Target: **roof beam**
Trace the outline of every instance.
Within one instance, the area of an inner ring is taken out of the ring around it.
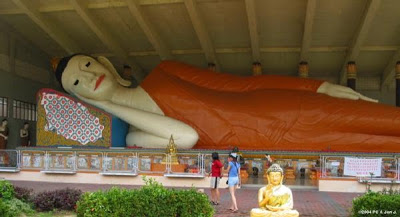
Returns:
[[[111,1],[99,2],[95,2],[89,3],[87,7],[90,9],[98,9],[122,7],[127,7],[127,3],[123,0],[113,0]],[[48,12],[69,11],[73,11],[74,9],[73,5],[67,4],[62,3],[60,4],[43,5],[39,6],[38,11],[43,12]],[[183,0],[139,0],[139,5],[155,5],[170,4],[183,3]],[[0,9],[0,15],[13,14],[22,14],[24,13],[21,9],[11,8]],[[208,0],[210,2],[217,1],[219,0]]]
[[[129,60],[129,56],[127,52],[116,42],[110,33],[104,30],[102,25],[94,17],[89,11],[87,7],[88,6],[83,4],[87,1],[77,0],[70,0],[71,3],[75,10],[78,14],[84,21],[87,25],[108,48],[113,52],[120,58],[125,61],[130,63],[131,67],[136,71],[137,71],[142,74],[142,69],[135,63],[131,60]]]
[[[391,60],[386,66],[383,73],[381,83],[381,89],[382,89],[386,86],[390,85],[390,82],[392,82],[395,76],[395,68],[396,62],[400,60],[400,47],[395,53],[392,58]]]
[[[263,47],[259,49],[261,53],[300,53],[302,48],[298,47]],[[309,52],[318,53],[341,52],[346,52],[348,47],[313,47],[309,48]],[[252,48],[216,48],[215,51],[216,54],[224,54],[245,53],[250,53]],[[400,46],[366,46],[361,48],[362,51],[372,51],[376,52],[387,51],[395,51],[400,49]],[[171,50],[172,55],[200,54],[204,54],[204,51],[201,49],[180,49],[176,50]],[[139,51],[129,52],[129,56],[154,56],[159,55],[157,51],[151,50],[146,51]],[[114,56],[109,53],[104,53],[102,54],[98,53],[94,56]]]
[[[77,44],[70,38],[60,29],[55,25],[51,23],[48,19],[44,19],[40,13],[37,9],[35,5],[33,5],[31,1],[21,0],[13,0],[14,3],[35,23],[55,41],[69,54],[72,54],[81,51],[81,50]]]
[[[248,20],[249,31],[250,33],[251,45],[253,61],[255,62],[259,62],[260,60],[260,56],[259,39],[258,24],[256,14],[255,4],[255,0],[245,0],[246,9]]]
[[[304,30],[303,34],[301,51],[300,56],[300,61],[307,61],[312,38],[312,31],[314,19],[314,17],[316,9],[316,0],[308,0],[307,3],[306,15],[305,19]]]
[[[217,70],[219,67],[215,53],[215,50],[211,41],[211,39],[209,35],[205,25],[198,10],[196,2],[193,0],[184,0],[184,3],[186,7],[192,23],[199,40],[202,48],[205,54],[207,62],[216,64]]]
[[[137,1],[131,0],[126,0],[129,10],[132,16],[136,18],[136,20],[140,26],[150,42],[158,53],[161,59],[161,60],[172,59],[172,57],[171,53],[165,44],[161,39],[161,38],[154,29],[153,27],[147,18],[143,13]]]
[[[370,0],[366,9],[363,16],[363,19],[355,35],[354,36],[351,44],[340,73],[339,82],[340,84],[344,84],[346,80],[346,67],[348,62],[351,61],[355,61],[359,54],[361,46],[363,43],[368,33],[372,23],[372,21],[375,16],[377,11],[380,6],[381,2],[381,0]]]

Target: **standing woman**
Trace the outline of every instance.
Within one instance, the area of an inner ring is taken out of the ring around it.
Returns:
[[[8,133],[9,129],[8,131],[8,125],[7,127],[8,121],[5,119],[3,119],[0,126],[0,149],[6,149],[7,147]]]
[[[213,159],[211,171],[211,200],[212,204],[217,205],[219,205],[220,199],[220,194],[219,189],[218,189],[221,176],[222,176],[221,169],[223,166],[224,165],[220,162],[218,153],[214,152],[213,154],[212,152],[212,159]]]
[[[24,128],[20,129],[20,142],[21,146],[26,147],[30,146],[30,140],[29,127],[29,123],[27,122],[25,122],[23,127]]]
[[[237,202],[236,199],[235,192],[237,188],[240,184],[240,165],[237,161],[237,154],[235,153],[231,153],[228,158],[229,163],[228,170],[228,181],[229,191],[231,195],[232,200],[232,204],[230,210],[235,213],[238,212]]]

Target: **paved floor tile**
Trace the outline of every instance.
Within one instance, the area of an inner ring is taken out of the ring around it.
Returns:
[[[349,216],[352,199],[362,194],[354,193],[321,192],[314,190],[300,190],[297,189],[293,190],[294,202],[294,208],[299,212],[301,217],[345,217]],[[228,189],[220,189],[221,195],[221,201],[220,205],[214,206],[216,210],[215,217],[234,217],[249,216],[250,210],[257,207],[257,198],[258,188],[248,187],[244,187],[237,190],[237,197],[239,212],[237,213],[233,213],[229,210],[231,203],[231,198]],[[11,181],[16,186],[32,188],[37,192],[58,189],[67,187],[80,189],[83,191],[95,191],[99,189],[109,189],[113,185],[83,184],[55,183],[39,182],[17,181]],[[137,188],[141,186],[124,186],[119,187],[130,188]],[[205,188],[204,192],[210,196],[210,190]]]

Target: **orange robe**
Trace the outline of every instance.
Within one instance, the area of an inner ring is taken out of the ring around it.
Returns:
[[[290,77],[266,75],[247,77],[241,77],[229,74],[224,74],[196,68],[182,63],[170,61],[164,61],[155,68],[146,78],[141,85],[159,106],[165,115],[181,121],[193,127],[199,133],[199,140],[194,148],[205,149],[229,149],[237,146],[241,149],[252,150],[335,151],[375,152],[400,152],[400,109],[391,106],[363,101],[355,101],[330,97],[324,94],[315,93],[323,81]]]

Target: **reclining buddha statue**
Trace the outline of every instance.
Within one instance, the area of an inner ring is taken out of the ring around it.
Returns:
[[[164,148],[172,134],[178,148],[217,149],[227,149],[236,146],[243,150],[278,150],[321,151],[325,150],[336,151],[349,151],[392,152],[400,149],[400,109],[390,106],[381,104],[346,87],[317,80],[283,76],[265,75],[246,77],[200,69],[183,63],[172,61],[164,61],[154,68],[137,88],[128,88],[129,82],[121,77],[108,59],[104,57],[95,58],[84,55],[75,55],[62,58],[56,68],[56,76],[66,91],[87,103],[92,104],[120,118],[132,126],[126,137],[127,146],[139,146],[145,148]]]
[[[278,164],[274,164],[267,170],[268,178],[268,182],[267,186],[261,188],[258,193],[258,198],[259,208],[255,208],[251,210],[250,215],[252,217],[298,217],[299,213],[295,210],[293,210],[293,198],[291,190],[287,187],[281,184],[284,177],[282,168]]]

